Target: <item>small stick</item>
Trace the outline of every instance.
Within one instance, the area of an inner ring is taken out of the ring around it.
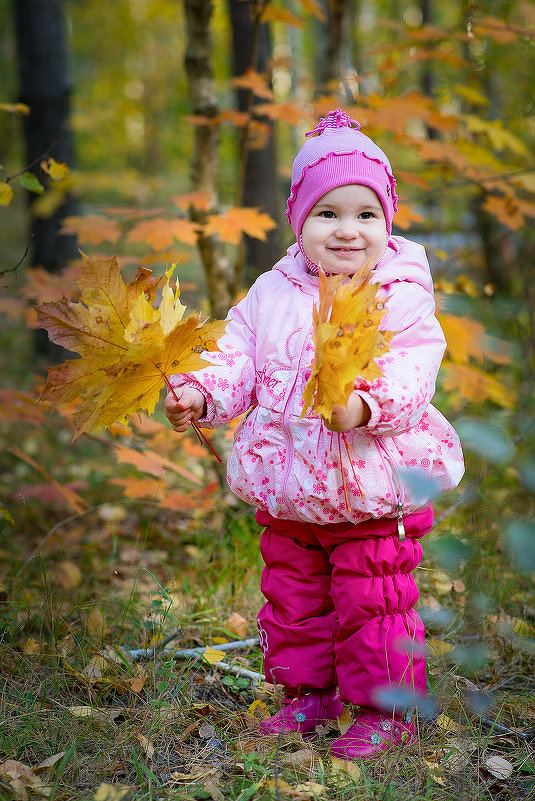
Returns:
[[[203,654],[207,646],[202,646],[193,648],[174,650],[170,649],[160,650],[158,648],[140,649],[136,649],[128,651],[129,654],[134,661],[140,661],[143,659],[151,659],[157,654],[168,656],[172,655],[175,659],[186,658]],[[258,644],[260,640],[256,637],[250,639],[235,641],[209,646],[215,650],[223,651],[238,650],[247,648]]]

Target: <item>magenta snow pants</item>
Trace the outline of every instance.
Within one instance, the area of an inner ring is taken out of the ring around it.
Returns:
[[[404,518],[406,541],[399,542],[396,519],[369,520],[357,525],[345,524],[319,525],[276,519],[264,511],[257,511],[256,522],[266,527],[261,536],[261,550],[265,565],[260,586],[267,601],[258,616],[258,628],[264,659],[264,671],[268,682],[281,684],[290,689],[303,688],[324,689],[338,685],[342,701],[372,707],[377,707],[376,692],[388,688],[402,688],[422,696],[426,694],[426,667],[423,623],[414,608],[419,596],[412,572],[422,558],[422,548],[418,540],[431,529],[433,518],[432,506],[427,506]]]

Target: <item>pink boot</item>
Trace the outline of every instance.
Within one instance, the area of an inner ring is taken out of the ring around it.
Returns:
[[[403,717],[378,713],[369,710],[363,712],[357,716],[356,720],[343,735],[332,741],[329,748],[330,755],[343,760],[368,759],[374,759],[392,748],[410,745],[418,741],[415,726],[410,712],[406,712]]]
[[[336,689],[332,688],[327,690],[311,690],[296,696],[287,696],[283,699],[281,709],[274,715],[259,722],[258,729],[261,734],[287,734],[291,732],[313,733],[316,727],[331,720],[335,720],[341,715],[343,707]]]

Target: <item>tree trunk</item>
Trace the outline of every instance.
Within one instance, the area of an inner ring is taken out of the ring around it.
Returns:
[[[249,207],[257,207],[279,223],[280,203],[278,197],[273,123],[264,116],[260,121],[270,129],[270,135],[263,147],[251,148],[245,135],[240,156],[245,160],[237,204]],[[269,68],[269,61],[271,54],[271,40],[268,26],[257,21],[254,15],[254,3],[250,0],[228,0],[232,31],[233,71],[236,76],[243,75],[249,67],[260,73],[266,73]],[[251,284],[260,273],[270,268],[280,257],[280,230],[278,226],[268,232],[265,240],[244,236],[245,277],[246,284]],[[240,111],[249,112],[256,101],[250,91],[239,89],[237,93],[237,106]]]
[[[74,163],[74,149],[69,123],[69,113],[71,84],[68,70],[64,26],[63,0],[14,0],[14,10],[20,83],[20,101],[30,106],[30,114],[24,118],[25,158],[28,170],[36,174],[44,185],[47,177],[40,174],[40,162],[43,157],[49,156],[72,167]],[[42,218],[32,215],[31,226],[31,264],[42,267],[51,272],[61,271],[76,254],[76,237],[59,234],[64,216],[76,213],[77,205],[73,197],[68,197],[50,217]],[[36,338],[36,351],[52,356],[57,355],[50,346],[46,332],[38,331]],[[30,212],[36,195],[29,195]]]
[[[316,62],[317,71],[316,76],[316,86],[317,94],[333,93],[340,97],[342,103],[352,103],[354,99],[352,90],[347,80],[348,75],[354,68],[352,47],[356,5],[352,0],[325,0],[322,4],[326,17],[326,22],[318,22],[316,40],[319,46]]]
[[[188,77],[190,98],[194,114],[214,121],[219,112],[211,56],[210,22],[213,9],[212,0],[185,0],[185,12],[187,35],[187,47],[185,57],[185,64]],[[219,162],[219,128],[217,123],[208,122],[194,127],[194,153],[192,163],[192,191],[210,194],[213,208],[208,212],[192,207],[190,211],[191,220],[203,223],[208,214],[216,212],[218,194],[217,185]],[[212,313],[216,318],[224,318],[233,301],[232,288],[233,282],[224,248],[216,237],[200,235],[198,242],[199,251],[205,274]]]

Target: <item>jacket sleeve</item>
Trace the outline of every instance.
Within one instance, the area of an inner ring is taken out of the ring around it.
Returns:
[[[372,410],[370,420],[363,429],[373,435],[392,436],[407,431],[419,423],[435,392],[436,378],[446,346],[445,338],[435,314],[434,298],[430,291],[418,283],[404,280],[394,282],[386,287],[388,298],[386,306],[388,311],[382,322],[381,329],[397,332],[392,338],[388,352],[376,360],[383,374],[372,382],[357,378],[354,388]]]
[[[202,353],[207,362],[207,366],[191,373],[178,373],[170,377],[170,383],[174,386],[194,386],[205,396],[207,413],[197,421],[200,426],[212,428],[222,425],[246,411],[256,402],[255,390],[256,364],[256,339],[254,319],[256,315],[257,293],[254,285],[246,297],[229,311],[225,332],[218,342],[219,351],[213,351]]]

